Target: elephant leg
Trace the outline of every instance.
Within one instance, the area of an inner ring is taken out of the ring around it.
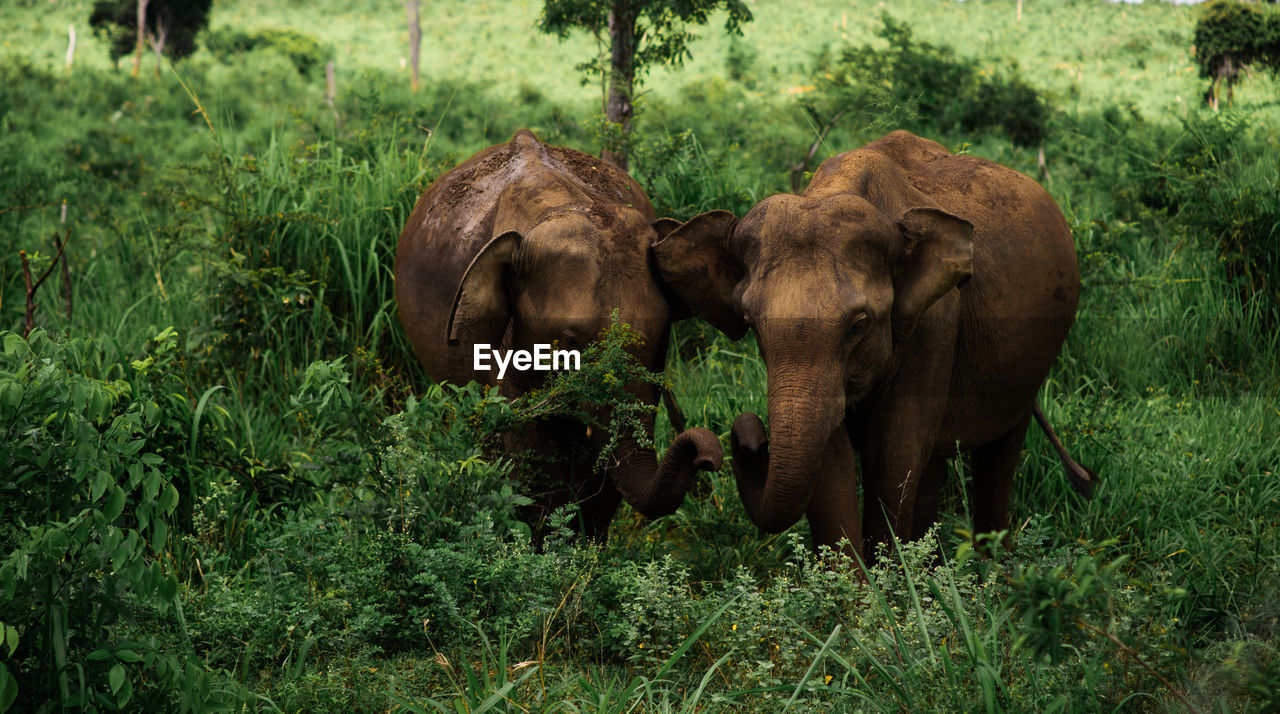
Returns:
[[[862,547],[861,518],[858,499],[858,475],[855,455],[848,434],[844,428],[838,427],[834,431],[824,451],[813,493],[806,510],[815,546],[825,545],[835,548],[841,539],[847,539],[849,544],[845,554],[860,554]]]
[[[1019,420],[1013,428],[995,440],[972,450],[973,481],[971,491],[971,499],[974,521],[974,533],[981,533],[1004,530],[1009,526],[1008,506],[1012,482],[1020,457],[1025,435],[1030,419],[1029,414]]]
[[[905,540],[914,537],[914,518],[919,489],[929,462],[930,447],[921,445],[914,440],[889,438],[865,450],[863,462],[863,482],[866,501],[864,509],[864,551],[868,561],[874,560],[876,545],[892,543],[894,537]],[[894,430],[888,430],[891,437]]]
[[[917,491],[912,521],[913,529],[909,535],[912,540],[919,540],[938,519],[940,492],[941,486],[946,477],[948,468],[947,459],[935,454],[929,461]]]
[[[621,495],[611,479],[605,477],[601,474],[591,480],[588,485],[590,492],[580,493],[579,517],[581,522],[582,534],[596,543],[603,544],[607,541],[608,528],[621,501]]]

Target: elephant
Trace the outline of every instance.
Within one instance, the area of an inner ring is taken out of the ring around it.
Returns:
[[[654,246],[663,279],[694,313],[716,317],[734,339],[753,329],[766,369],[769,434],[756,414],[740,414],[731,430],[732,463],[742,503],[751,520],[765,532],[781,532],[807,515],[816,545],[835,545],[845,537],[853,551],[871,558],[878,544],[920,538],[937,518],[940,484],[956,448],[971,455],[974,532],[1006,530],[1010,488],[1031,415],[1047,427],[1035,398],[1074,321],[1080,288],[1074,241],[1061,211],[1041,185],[1021,173],[974,156],[954,155],[936,142],[897,131],[823,162],[802,194],[778,194],[762,200],[740,219],[725,211],[710,211],[688,221]],[[1048,429],[1076,489],[1087,493],[1098,476],[1073,461]],[[863,495],[859,512],[859,469]]]
[[[681,224],[671,219],[656,220],[650,202],[637,183],[619,169],[578,151],[542,143],[531,131],[521,129],[509,142],[484,149],[438,178],[420,197],[399,238],[394,265],[395,293],[401,321],[412,348],[432,379],[461,385],[474,380],[493,387],[512,400],[542,385],[548,372],[475,368],[477,344],[499,349],[533,351],[538,344],[581,350],[611,323],[612,312],[638,332],[643,342],[629,350],[648,370],[663,371],[671,322],[680,318],[656,277],[649,246]],[[684,429],[683,419],[667,394],[678,433],[659,464],[654,448],[642,446],[633,434],[621,434],[607,464],[596,469],[596,457],[609,435],[569,418],[547,418],[504,435],[505,446],[512,452],[532,451],[543,464],[543,481],[522,517],[534,527],[535,542],[540,542],[541,526],[556,507],[575,502],[579,507],[577,528],[586,536],[602,542],[621,498],[650,519],[676,511],[698,470],[719,470],[723,451],[717,436],[703,428]],[[656,406],[660,393],[650,384],[629,384],[626,389],[648,405]],[[643,420],[644,436],[652,441],[653,413]],[[532,483],[533,468],[517,475]]]

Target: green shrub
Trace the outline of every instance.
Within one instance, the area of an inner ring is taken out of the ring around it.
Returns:
[[[333,55],[332,49],[311,36],[291,29],[265,29],[254,31],[247,31],[224,27],[206,33],[204,40],[206,46],[217,59],[225,63],[245,60],[239,56],[258,51],[272,51],[280,53],[289,59],[300,74],[310,77],[316,77]]]
[[[92,344],[84,340],[59,342],[36,329],[27,341],[14,333],[0,333],[0,420],[5,432],[0,441],[0,521],[0,617],[8,643],[7,662],[0,664],[0,692],[14,692],[19,709],[32,710],[49,705],[84,709],[197,709],[229,699],[227,690],[210,690],[217,676],[192,659],[184,641],[178,577],[162,564],[174,513],[181,499],[172,463],[165,458],[166,417],[174,395],[171,384],[151,370],[166,370],[164,350],[134,363],[137,379],[104,381],[82,375]]]
[[[645,138],[634,147],[632,171],[645,189],[658,215],[674,217],[685,220],[702,212],[718,209],[729,210],[741,216],[751,208],[760,192],[760,186],[747,184],[743,178],[747,173],[734,158],[733,148],[713,157],[703,146],[692,129],[677,134],[661,133]]]
[[[207,26],[212,0],[151,0],[146,7],[143,47],[157,41],[163,44],[163,52],[175,60],[187,57],[195,51],[197,35]],[[139,42],[137,17],[138,5],[134,0],[95,0],[89,20],[90,26],[110,43],[110,55],[113,60],[132,53]],[[158,77],[159,66],[155,69]]]
[[[1266,312],[1280,311],[1280,153],[1273,130],[1238,112],[1201,112],[1184,118],[1180,130],[1149,130],[1143,140],[1129,143],[1129,149],[1121,155],[1122,171],[1133,179],[1115,182],[1113,190],[1128,211],[1154,210],[1171,218],[1176,226],[1215,249],[1231,277],[1240,281],[1241,295],[1246,302],[1257,296]]]
[[[218,219],[213,239],[214,259],[209,264],[203,291],[211,318],[195,336],[216,364],[246,369],[252,373],[274,365],[262,363],[263,356],[280,361],[273,366],[293,375],[315,361],[365,348],[377,358],[403,367],[412,376],[417,366],[403,358],[411,352],[395,319],[391,270],[396,240],[419,193],[437,167],[419,155],[399,151],[394,140],[381,142],[374,158],[354,159],[332,144],[287,147],[274,140],[261,154],[241,156],[223,152],[201,170],[220,189],[212,203],[192,186],[187,192],[191,206],[214,208]],[[363,371],[357,378],[377,376]]]
[[[1034,146],[1042,143],[1047,135],[1050,106],[1042,94],[1022,79],[1016,65],[1004,72],[988,73],[977,59],[958,56],[953,48],[916,40],[909,25],[895,19],[886,12],[874,33],[888,43],[887,49],[869,45],[847,47],[833,54],[825,51],[819,55],[814,70],[814,90],[801,101],[819,128],[841,111],[853,114],[851,121],[877,121],[864,119],[888,112],[894,116],[895,128],[922,128],[946,134],[1001,132],[1017,145]]]
[[[1280,12],[1236,0],[1213,0],[1204,5],[1194,29],[1194,53],[1201,77],[1216,80],[1223,76],[1231,84],[1236,81],[1236,75],[1248,65],[1258,64],[1274,73],[1280,71]]]

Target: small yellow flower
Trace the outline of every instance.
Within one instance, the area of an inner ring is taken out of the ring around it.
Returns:
[[[736,631],[737,630],[737,626],[735,622],[734,624],[731,625],[731,629],[732,631]]]

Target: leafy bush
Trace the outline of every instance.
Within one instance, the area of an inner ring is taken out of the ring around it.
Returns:
[[[1229,85],[1236,81],[1236,75],[1247,66],[1256,63],[1273,72],[1280,72],[1280,13],[1238,0],[1212,0],[1203,7],[1194,30],[1194,52],[1201,76],[1216,81],[1220,78],[1226,78]]]
[[[758,186],[744,186],[741,177],[745,174],[732,159],[733,151],[716,156],[710,155],[691,129],[676,134],[662,133],[646,138],[635,147],[632,170],[650,198],[658,215],[687,219],[702,212],[718,209],[730,210],[741,216],[752,206],[759,191]]]
[[[842,111],[860,118],[896,112],[895,124],[927,128],[941,133],[1001,131],[1017,145],[1034,146],[1043,142],[1047,134],[1050,108],[1042,94],[1022,79],[1015,64],[1005,73],[988,73],[977,59],[958,56],[952,48],[915,40],[911,28],[886,12],[874,33],[888,43],[887,49],[868,45],[847,47],[833,54],[825,51],[819,55],[814,70],[814,90],[802,98],[802,105],[820,128]]]
[[[164,53],[175,59],[181,59],[193,53],[196,47],[195,38],[207,24],[213,0],[149,0],[144,25],[145,40],[162,45]],[[111,48],[110,53],[113,60],[132,53],[138,43],[137,0],[95,0],[89,22],[92,27],[109,41]]]
[[[274,51],[288,57],[299,73],[310,78],[316,76],[333,55],[332,49],[311,36],[294,30],[272,28],[253,31],[238,30],[230,27],[224,27],[208,32],[204,39],[206,47],[222,62],[244,61],[238,56],[257,51]]]
[[[1112,159],[1113,176],[1128,177],[1108,184],[1122,209],[1130,213],[1156,212],[1171,219],[1177,227],[1216,250],[1230,277],[1238,280],[1245,303],[1257,296],[1267,314],[1280,310],[1280,154],[1273,129],[1236,112],[1203,112],[1189,115],[1178,129],[1157,129],[1140,120],[1114,116],[1104,141],[1124,143],[1128,149]]]
[[[185,192],[191,207],[212,207],[220,218],[204,291],[212,318],[196,337],[222,365],[261,365],[260,357],[272,354],[286,361],[286,372],[298,372],[314,361],[364,348],[414,374],[415,365],[402,358],[411,352],[394,317],[391,265],[398,234],[424,184],[438,167],[419,156],[398,151],[393,140],[376,149],[377,158],[354,159],[332,144],[287,147],[273,141],[260,155],[239,156],[224,151],[202,170],[219,189],[213,201],[189,188]]]
[[[8,664],[0,664],[0,692],[25,711],[52,706],[82,708],[194,709],[226,700],[229,692],[210,690],[216,676],[191,658],[183,642],[178,578],[161,564],[173,515],[180,499],[171,465],[163,455],[171,384],[152,371],[161,353],[134,363],[137,379],[104,381],[82,375],[91,344],[85,341],[58,342],[36,329],[27,341],[14,333],[0,333],[0,419],[5,431],[0,447],[0,547],[6,554],[0,569],[0,616],[8,646]]]

